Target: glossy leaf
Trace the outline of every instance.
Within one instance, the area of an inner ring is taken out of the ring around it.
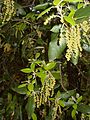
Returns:
[[[42,71],[41,71],[36,74],[36,75],[41,78],[41,81],[43,85],[46,78],[46,73]]]
[[[25,84],[22,84],[17,87],[20,88],[21,88],[26,86],[26,82]]]
[[[54,7],[50,7],[48,8],[42,12],[41,12],[37,18],[38,19],[51,10],[51,8],[52,8]]]
[[[33,120],[37,120],[37,117],[35,113],[34,114],[33,112],[32,117]]]
[[[30,68],[31,66],[31,71],[34,71],[35,67],[35,63],[33,63],[35,62],[31,63]]]
[[[20,70],[23,72],[26,73],[31,73],[33,71],[29,68],[25,68]]]
[[[77,19],[83,18],[81,19],[86,18],[90,16],[90,5],[87,6],[79,8],[81,9],[76,10],[74,17]]]
[[[74,104],[73,107],[76,111],[77,108],[77,104]]]
[[[64,16],[65,21],[66,21],[72,25],[73,26],[75,26],[75,22],[73,18],[68,16]]]
[[[49,3],[42,3],[44,4],[35,5],[37,6],[33,7],[35,10],[45,10],[49,5]]]
[[[55,62],[51,62],[47,64],[44,66],[45,71],[46,70],[50,70],[55,67],[56,63]]]
[[[59,45],[57,45],[58,38],[58,34],[54,34],[54,32],[51,37],[51,42],[49,44],[49,48],[48,53],[49,61],[52,61],[56,59],[61,58],[62,54],[62,53],[66,47],[66,40],[64,39],[59,42]]]
[[[55,79],[60,80],[61,76],[60,75],[60,71],[52,71],[52,74]]]
[[[90,106],[82,104],[78,105],[78,106],[77,110],[82,113],[86,113],[90,114]]]
[[[28,85],[28,89],[29,91],[33,91],[34,87],[35,86],[31,83],[29,84]]]
[[[77,101],[78,103],[81,102],[82,98],[82,96],[81,96],[77,98]]]
[[[54,5],[58,5],[60,2],[60,0],[54,0],[53,3]]]
[[[72,118],[75,120],[76,120],[76,110],[74,108],[71,113]]]
[[[65,104],[63,100],[59,100],[59,102],[60,106],[65,107]]]
[[[60,25],[57,25],[53,26],[53,27],[50,31],[54,33],[59,33],[59,31],[61,27]]]
[[[34,112],[35,106],[34,99],[32,95],[30,98],[29,96],[26,106],[26,110],[28,115],[28,119],[30,119],[32,116]]]
[[[12,90],[20,94],[27,94],[27,88],[25,87],[17,88],[19,87],[15,87],[13,88],[12,89]]]
[[[71,90],[64,93],[61,93],[60,98],[61,99],[67,99],[72,96],[76,93],[76,90]]]

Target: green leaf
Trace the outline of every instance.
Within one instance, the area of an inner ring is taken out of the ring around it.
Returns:
[[[53,76],[55,79],[60,80],[61,76],[60,75],[60,71],[53,71],[51,72]]]
[[[23,72],[26,73],[31,73],[33,71],[29,68],[25,68],[20,70]]]
[[[35,105],[33,96],[29,97],[27,102],[26,107],[25,107],[28,115],[28,119],[31,119],[33,112],[34,114]]]
[[[47,64],[44,66],[45,71],[46,70],[50,70],[55,67],[56,63],[55,62],[51,62]]]
[[[77,101],[78,103],[81,102],[82,98],[82,96],[81,96],[77,98]]]
[[[66,21],[72,25],[73,26],[75,26],[75,22],[73,18],[68,16],[64,16],[65,21]]]
[[[86,44],[82,44],[84,45],[82,47],[85,51],[90,52],[90,45]]]
[[[72,118],[75,120],[76,120],[76,110],[74,108],[71,113]]]
[[[86,114],[90,114],[90,106],[82,104],[78,105],[78,106],[77,110],[82,113]]]
[[[56,59],[61,58],[62,54],[62,53],[66,47],[66,41],[67,40],[63,39],[59,41],[59,45],[57,45],[58,38],[58,34],[53,33],[51,36],[51,42],[49,44],[49,48],[48,53],[49,61],[52,61]]]
[[[24,15],[26,15],[26,13],[22,6],[16,2],[15,1],[15,5],[14,3],[16,10],[17,8],[17,14]]]
[[[73,105],[75,103],[73,101],[69,101],[64,103],[66,107],[69,107]]]
[[[52,8],[54,7],[50,7],[48,8],[42,12],[41,12],[37,18],[38,19],[51,10],[51,8]]]
[[[29,91],[33,91],[34,87],[35,86],[31,83],[29,84],[28,85],[28,89]]]
[[[61,92],[60,99],[67,99],[72,96],[76,93],[76,90],[71,90],[63,93],[62,94]]]
[[[63,100],[59,100],[59,102],[60,106],[65,107],[65,104]]]
[[[55,33],[59,33],[59,31],[61,27],[60,25],[57,25],[53,26],[53,27],[50,31]]]
[[[58,91],[55,97],[58,98],[60,97],[60,93],[61,94],[59,90]]]
[[[26,82],[25,84],[22,84],[17,87],[20,88],[21,88],[26,86]]]
[[[37,6],[33,7],[35,10],[45,10],[49,5],[49,3],[42,3],[44,4],[35,5]]]
[[[87,6],[79,8],[81,9],[76,10],[74,17],[77,19],[83,18],[81,19],[86,18],[90,16],[90,5]]]
[[[25,87],[21,87],[21,88],[16,87],[12,88],[12,90],[20,94],[27,94],[27,90],[26,85]]]
[[[36,59],[40,57],[40,53],[36,53],[35,58]]]
[[[54,0],[53,3],[55,6],[59,4],[60,2],[60,0]]]
[[[75,13],[75,10],[73,8],[69,10],[71,11],[68,16],[69,17],[73,17]]]
[[[41,78],[42,85],[43,85],[46,78],[46,73],[43,71],[41,71],[36,74],[36,75]]]
[[[73,107],[76,111],[77,108],[77,104],[74,104]]]
[[[34,62],[30,64],[32,65],[29,67],[31,67],[31,71],[34,71],[35,67],[35,63]]]
[[[22,31],[26,28],[26,23],[21,23],[18,25],[15,26],[18,27],[19,30]]]
[[[37,120],[37,117],[35,113],[34,114],[33,112],[32,117],[33,120]]]

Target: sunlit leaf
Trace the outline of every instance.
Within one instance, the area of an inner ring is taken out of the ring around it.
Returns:
[[[81,102],[82,98],[82,96],[81,96],[77,98],[77,101],[78,103]]]
[[[29,84],[28,85],[28,89],[29,91],[33,91],[34,87],[35,86],[31,83]]]
[[[32,117],[33,120],[37,120],[37,117],[35,113],[34,114],[33,112]]]
[[[26,86],[26,82],[25,84],[22,84],[17,87],[20,88],[21,88]]]
[[[45,71],[46,70],[50,70],[55,67],[56,63],[55,62],[51,62],[47,64],[44,66]]]
[[[68,16],[64,16],[65,21],[66,21],[72,25],[73,26],[75,26],[75,22],[73,18]]]
[[[71,113],[72,118],[75,119],[76,117],[76,110],[74,108]]]
[[[54,7],[50,7],[48,8],[42,12],[41,12],[37,18],[38,19],[51,10],[51,8],[52,8]]]
[[[54,0],[53,3],[54,5],[58,5],[60,2],[60,0]]]
[[[25,68],[20,70],[23,72],[26,73],[31,73],[33,71],[29,68]]]

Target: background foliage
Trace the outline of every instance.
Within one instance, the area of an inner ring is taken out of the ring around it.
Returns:
[[[0,120],[56,120],[89,120],[90,118],[90,34],[90,4],[88,0],[34,0],[15,0],[17,1],[9,0],[0,0]]]

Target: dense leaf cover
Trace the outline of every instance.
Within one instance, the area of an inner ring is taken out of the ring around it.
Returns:
[[[90,120],[90,1],[88,0],[0,0],[0,120],[62,120]]]

